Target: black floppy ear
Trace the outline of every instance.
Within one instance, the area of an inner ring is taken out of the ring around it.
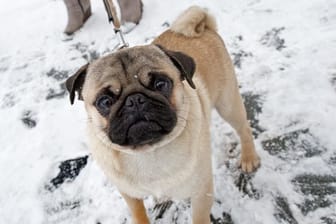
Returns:
[[[189,85],[194,89],[196,89],[196,87],[192,80],[193,75],[195,71],[196,67],[195,63],[193,58],[181,52],[168,50],[163,47],[159,45],[155,45],[158,47],[170,58],[174,65],[178,68],[181,73],[181,76],[182,80],[186,79]]]
[[[75,96],[75,92],[79,93],[78,94],[78,98],[79,100],[83,100],[81,92],[82,92],[82,88],[85,80],[87,69],[89,65],[89,63],[83,65],[75,74],[69,77],[66,81],[66,87],[70,95],[70,103],[73,104],[74,102]]]

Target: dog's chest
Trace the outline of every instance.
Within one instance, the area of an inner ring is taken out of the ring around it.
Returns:
[[[180,198],[185,197],[186,193],[190,191],[185,183],[187,181],[191,181],[195,168],[195,163],[196,161],[191,158],[192,156],[187,149],[163,149],[155,152],[130,155],[124,155],[122,156],[120,165],[121,171],[120,175],[114,175],[115,180],[114,181],[117,186],[133,196],[142,197],[152,195],[157,198],[168,197]]]

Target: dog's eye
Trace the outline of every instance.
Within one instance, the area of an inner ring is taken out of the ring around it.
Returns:
[[[172,83],[170,79],[166,77],[160,76],[154,78],[153,87],[156,90],[161,92],[165,95],[169,95],[171,91],[172,85]]]
[[[96,101],[96,107],[101,114],[105,116],[109,114],[110,109],[114,101],[113,101],[112,97],[111,97],[107,95],[103,95],[99,97],[98,97]]]

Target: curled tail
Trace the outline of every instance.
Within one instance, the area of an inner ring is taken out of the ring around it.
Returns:
[[[171,27],[171,30],[177,33],[183,34],[184,35],[188,37],[197,37],[201,36],[203,32],[207,29],[215,31],[217,30],[217,25],[215,20],[213,16],[208,13],[206,9],[201,8],[197,6],[192,6],[182,13],[173,23]]]

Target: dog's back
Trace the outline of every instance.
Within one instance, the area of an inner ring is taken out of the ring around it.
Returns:
[[[231,60],[228,54],[223,41],[217,33],[217,26],[214,17],[205,10],[197,6],[193,6],[181,13],[181,14],[172,25],[170,29],[166,31],[156,38],[153,43],[161,45],[168,49],[185,53],[192,57],[196,63],[196,72],[195,77],[196,87],[197,89],[197,82],[204,82],[207,87],[211,101],[214,103],[217,99],[218,95],[218,88],[225,88],[225,80],[231,79],[235,80],[233,68]]]

